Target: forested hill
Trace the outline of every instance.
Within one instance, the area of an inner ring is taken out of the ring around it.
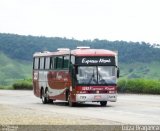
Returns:
[[[78,41],[78,40],[62,38],[54,37],[46,37],[40,36],[42,37],[28,36],[24,36],[12,34],[2,34],[1,32],[0,37],[0,52],[4,53],[5,54],[10,58],[14,59],[31,61],[33,53],[38,51],[54,51],[58,48],[68,48],[73,49],[77,47],[78,46],[89,46],[92,48],[100,48],[118,51],[119,55],[119,61],[122,63],[129,63],[140,62],[149,63],[153,61],[160,61],[160,48],[156,48],[152,44],[152,46],[148,43],[143,42],[139,43],[140,42],[134,42],[116,41],[100,40],[96,39],[92,41],[90,40]]]
[[[32,56],[34,52],[45,51],[55,51],[59,48],[68,48],[73,49],[79,46],[89,46],[92,48],[97,48],[107,49],[111,50],[118,51],[119,55],[119,64],[121,72],[121,78],[139,78],[156,79],[160,79],[160,69],[159,71],[160,63],[160,48],[155,48],[155,46],[149,44],[144,42],[139,43],[120,41],[116,41],[100,40],[96,39],[92,41],[90,40],[78,41],[78,40],[62,38],[54,37],[50,38],[46,37],[24,36],[12,34],[4,34],[0,33],[0,85],[9,85],[13,83],[18,80],[22,79],[31,78],[32,70]]]

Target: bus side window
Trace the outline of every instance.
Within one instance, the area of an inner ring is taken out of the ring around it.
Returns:
[[[57,69],[61,69],[62,68],[63,58],[64,57],[60,56],[58,57],[57,58]]]
[[[64,56],[63,59],[64,57],[63,62],[63,68],[65,68],[65,69],[69,67],[69,56]]]
[[[36,57],[34,59],[34,69],[38,69],[39,67],[39,59],[40,58]]]
[[[50,57],[46,57],[45,60],[45,69],[49,69],[50,67]]]
[[[75,64],[75,56],[71,56],[71,63],[74,64]]]
[[[52,61],[54,61],[54,69],[57,69],[57,57],[53,58]]]
[[[40,69],[44,69],[44,57],[41,57],[40,60]]]
[[[54,63],[55,65],[54,57],[50,57],[50,69],[54,69],[55,67],[55,66]]]

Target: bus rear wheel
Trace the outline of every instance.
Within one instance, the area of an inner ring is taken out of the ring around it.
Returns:
[[[49,93],[47,88],[46,87],[45,93],[47,101],[47,103],[53,103],[53,100],[49,98]]]
[[[107,101],[100,101],[100,105],[104,107],[107,105]]]
[[[41,90],[41,95],[42,103],[45,104],[47,103],[47,100],[46,95],[44,91],[44,89]]]

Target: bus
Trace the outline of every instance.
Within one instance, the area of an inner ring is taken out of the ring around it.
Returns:
[[[70,106],[75,106],[76,103],[93,102],[99,102],[101,106],[106,106],[108,101],[111,102],[116,102],[117,98],[117,78],[119,77],[118,58],[118,52],[102,49],[92,49],[89,47],[77,47],[75,50],[71,50],[67,48],[60,48],[56,50],[58,51],[52,52],[45,51],[43,52],[37,52],[33,54],[33,89],[34,95],[42,99],[42,103],[44,104],[52,102],[56,100],[60,100],[67,101]]]

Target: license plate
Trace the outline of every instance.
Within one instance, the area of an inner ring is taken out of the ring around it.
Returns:
[[[101,96],[94,96],[94,99],[98,100],[96,99],[101,99]]]

